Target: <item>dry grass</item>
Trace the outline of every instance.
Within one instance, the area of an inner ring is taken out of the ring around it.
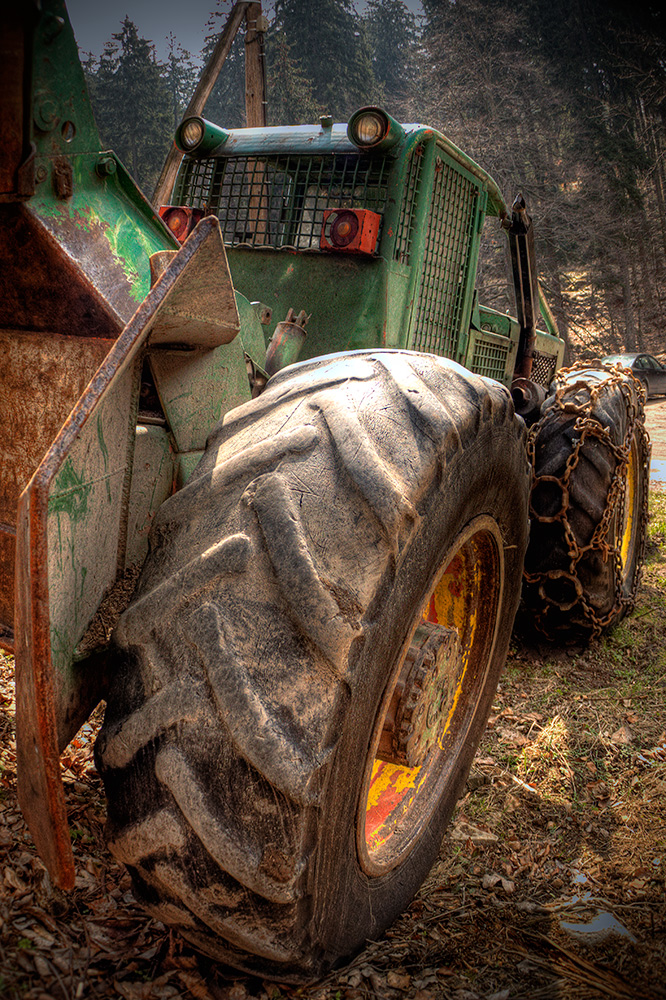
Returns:
[[[636,611],[601,642],[586,650],[514,647],[476,763],[438,861],[415,901],[381,941],[371,944],[350,966],[308,989],[293,990],[210,967],[133,903],[127,876],[112,861],[103,847],[104,802],[100,783],[89,756],[97,720],[88,726],[63,758],[65,785],[77,861],[77,885],[69,897],[52,889],[21,819],[16,798],[11,663],[0,659],[0,996],[16,1000],[77,1000],[88,997],[123,997],[129,1000],[178,997],[223,1000],[300,996],[307,1000],[364,1000],[375,997],[414,1000],[521,1000],[666,997],[666,798],[666,493],[652,491],[648,563]],[[575,924],[593,926],[583,944]]]

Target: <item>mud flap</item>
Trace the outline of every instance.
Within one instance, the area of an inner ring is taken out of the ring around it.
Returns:
[[[218,221],[211,216],[201,221],[181,250],[177,252],[117,340],[76,405],[19,500],[17,524],[16,619],[17,764],[20,805],[40,855],[56,885],[66,889],[74,885],[74,865],[58,756],[102,696],[102,678],[83,678],[75,665],[76,649],[103,597],[126,567],[127,518],[142,355],[146,345],[172,343],[207,349],[231,342],[239,330],[238,313]]]

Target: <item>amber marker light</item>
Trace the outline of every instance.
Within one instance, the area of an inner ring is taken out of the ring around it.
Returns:
[[[330,230],[330,242],[337,248],[347,247],[355,238],[359,230],[359,221],[357,215],[352,211],[339,211],[336,216]]]
[[[203,210],[180,206],[167,206],[160,206],[159,214],[165,224],[180,243],[184,242],[199,221],[203,216]]]
[[[320,250],[372,255],[376,252],[381,216],[369,210],[340,208],[324,210],[320,246]]]

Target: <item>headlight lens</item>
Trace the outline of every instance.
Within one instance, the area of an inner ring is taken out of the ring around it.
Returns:
[[[353,139],[356,144],[363,146],[372,146],[380,142],[387,130],[387,123],[379,113],[371,111],[359,116],[353,124]]]
[[[180,132],[180,140],[184,149],[191,150],[196,147],[203,137],[204,133],[204,123],[199,119],[190,119],[183,123]]]
[[[376,106],[368,106],[359,109],[349,119],[347,129],[348,139],[358,148],[369,153],[382,152],[388,152],[405,138],[405,131],[401,125],[381,108]]]

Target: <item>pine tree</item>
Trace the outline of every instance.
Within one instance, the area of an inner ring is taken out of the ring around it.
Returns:
[[[152,43],[140,37],[134,24],[127,16],[122,23],[122,28],[104,48],[91,88],[94,111],[103,142],[113,148],[143,190],[150,191],[155,183],[168,149],[172,133],[172,110],[170,94],[162,76],[162,65],[157,61]]]
[[[245,63],[244,24],[241,24],[212,92],[206,104],[204,114],[207,119],[225,128],[236,128],[245,126]],[[202,52],[204,66],[211,56],[229,13],[229,9],[218,9],[211,14],[206,26],[208,31]]]
[[[199,72],[193,61],[191,53],[176,42],[175,36],[171,32],[167,39],[168,52],[163,77],[169,91],[170,97],[174,131],[179,124],[190,100],[198,79]]]
[[[283,30],[268,32],[266,39],[267,65],[267,96],[269,125],[278,125],[301,124],[315,122],[323,112],[323,108],[316,101],[311,83],[295,58]]]
[[[403,120],[407,117],[415,95],[421,67],[418,61],[420,34],[416,17],[407,7],[404,0],[369,0],[365,18],[374,74],[383,91],[383,104],[390,113]]]
[[[300,0],[275,0],[275,29],[283,32],[298,71],[311,85],[314,98],[327,114],[331,114],[337,121],[344,121],[360,106],[377,103],[381,97],[381,88],[375,77],[365,23],[356,13],[350,0],[309,0],[308,4]]]

